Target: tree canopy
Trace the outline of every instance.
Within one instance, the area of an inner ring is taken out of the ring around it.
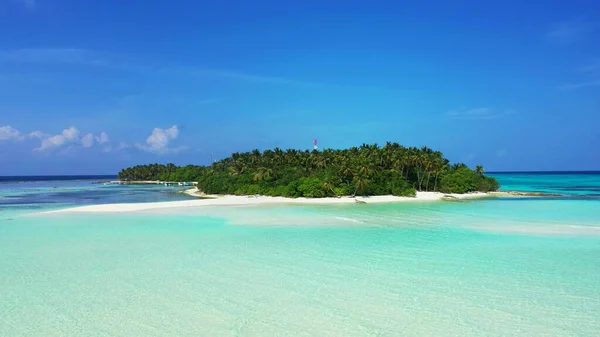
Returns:
[[[323,197],[357,195],[381,195],[414,196],[417,191],[439,191],[445,193],[465,193],[477,191],[495,191],[500,187],[494,178],[485,176],[483,167],[479,164],[474,171],[461,163],[451,165],[441,152],[428,148],[404,147],[397,143],[388,142],[383,146],[364,144],[358,147],[340,150],[327,149],[320,151],[283,150],[278,148],[271,150],[236,153],[209,166],[199,166],[191,165],[179,167],[172,164],[159,164],[141,165],[123,169],[119,174],[119,179],[132,180],[198,181],[198,188],[208,194],[225,194],[248,195],[258,194],[274,196],[319,198]]]

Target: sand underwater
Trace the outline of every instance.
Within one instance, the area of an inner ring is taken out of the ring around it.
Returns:
[[[141,201],[178,200],[183,196],[154,189],[90,186],[88,182],[50,183],[46,186],[19,183],[0,187],[0,336],[283,336],[483,336],[597,336],[600,329],[600,175],[524,175],[498,175],[498,180],[514,189],[562,192],[565,197],[539,198],[503,198],[450,202],[362,205],[212,207],[113,214],[32,214],[40,211],[82,204]]]

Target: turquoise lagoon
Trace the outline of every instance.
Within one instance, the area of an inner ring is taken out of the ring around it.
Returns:
[[[565,196],[548,198],[502,198],[456,202],[437,202],[380,205],[215,207],[121,214],[74,214],[36,215],[41,210],[93,203],[174,200],[186,197],[165,188],[91,185],[89,181],[50,183],[50,190],[31,191],[39,187],[19,183],[0,187],[0,336],[493,336],[597,336],[600,330],[600,174],[497,174],[499,181],[510,189],[557,191]]]

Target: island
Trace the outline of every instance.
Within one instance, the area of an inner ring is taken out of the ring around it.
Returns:
[[[290,149],[285,151],[279,148],[263,151],[255,150],[244,153],[234,153],[229,157],[215,162],[207,166],[194,165],[178,166],[171,164],[160,164],[138,165],[121,170],[117,177],[122,181],[166,181],[193,182],[202,193],[213,195],[232,195],[243,196],[256,195],[292,198],[319,198],[334,197],[377,196],[389,195],[404,197],[414,197],[419,192],[440,192],[446,194],[464,194],[474,192],[490,192],[499,190],[499,185],[495,178],[486,176],[481,164],[472,169],[461,163],[451,164],[440,151],[435,151],[427,147],[405,147],[397,143],[388,142],[383,146],[365,144],[347,149],[301,150]]]

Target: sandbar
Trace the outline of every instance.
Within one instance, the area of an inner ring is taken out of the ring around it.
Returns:
[[[464,194],[447,194],[436,192],[417,192],[416,197],[399,197],[390,195],[380,196],[337,197],[319,198],[295,198],[260,196],[210,195],[199,194],[193,189],[189,189],[184,192],[199,199],[192,200],[140,203],[104,204],[83,206],[45,212],[42,214],[57,213],[109,213],[146,211],[179,208],[215,206],[238,206],[261,205],[295,204],[300,205],[313,205],[362,204],[409,202],[424,202],[448,200],[457,200],[493,197],[491,194],[479,192]]]

